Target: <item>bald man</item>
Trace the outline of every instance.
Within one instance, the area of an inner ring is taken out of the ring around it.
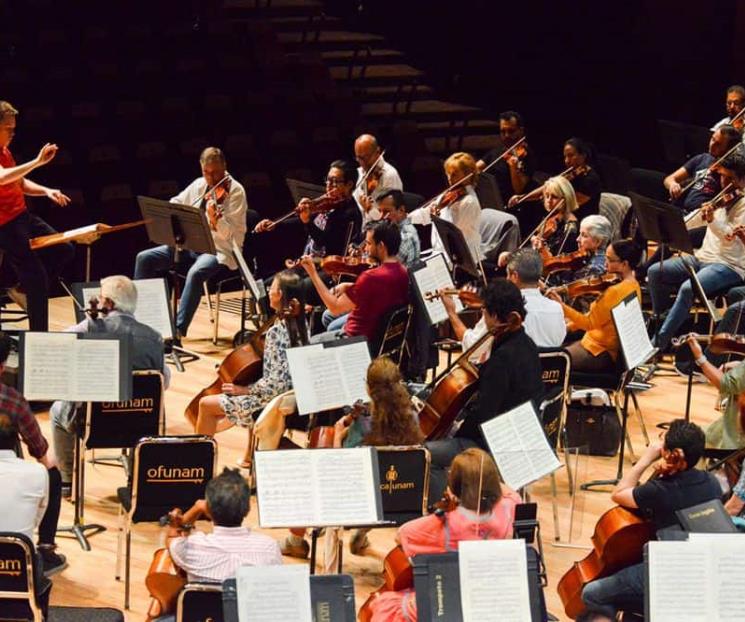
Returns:
[[[369,134],[363,134],[357,138],[354,145],[355,157],[358,164],[358,183],[371,167],[375,167],[368,176],[367,181],[356,187],[353,195],[362,213],[363,219],[363,226],[369,222],[378,220],[383,216],[377,203],[379,197],[391,190],[403,190],[403,185],[397,170],[381,156],[382,151],[375,137]],[[369,192],[368,187],[372,188]]]

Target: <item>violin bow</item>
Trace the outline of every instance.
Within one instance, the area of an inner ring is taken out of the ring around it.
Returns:
[[[524,202],[538,197],[543,190],[546,184],[545,185],[545,181],[541,186],[531,191],[524,195],[517,201],[514,204],[510,209],[513,209]],[[572,166],[561,172],[558,176],[566,178],[576,167]]]
[[[191,204],[193,207],[199,204],[210,192],[214,192],[215,190],[229,179],[231,178],[230,174],[226,172],[225,176],[211,187],[208,187],[202,195]]]
[[[358,190],[366,181],[369,175],[374,171],[378,164],[385,154],[387,150],[383,149],[380,154],[376,159],[369,169],[362,175],[355,186],[354,191]]]
[[[59,281],[63,288],[71,299],[72,299],[75,305],[80,311],[85,312],[85,308],[77,299],[62,279],[59,280]]]
[[[549,218],[553,216],[558,209],[563,207],[565,200],[562,198],[559,202],[547,215],[539,224],[523,241],[518,247],[518,249],[523,248],[528,241],[540,230],[542,230]]]
[[[477,518],[475,522],[475,535],[480,539],[479,524],[479,519],[480,515],[483,480],[484,453],[481,454],[479,477],[479,482],[477,499],[476,516]]]
[[[741,145],[741,142],[737,142],[737,143],[718,159],[713,163],[707,167],[707,173],[713,171],[716,167],[720,165],[722,161]],[[694,175],[693,179],[683,187],[681,189],[681,196],[691,188],[699,179]],[[738,117],[745,112],[745,107],[739,114],[738,112]]]

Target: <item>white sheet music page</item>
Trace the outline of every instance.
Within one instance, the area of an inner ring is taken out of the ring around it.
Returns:
[[[242,566],[237,569],[236,582],[239,622],[275,622],[279,620],[287,622],[312,622],[312,614],[310,588],[309,569],[307,565],[290,565],[254,566]]]
[[[447,319],[447,314],[443,305],[439,299],[428,301],[423,296],[429,292],[434,292],[441,289],[453,289],[454,284],[443,253],[436,253],[424,260],[425,266],[413,273],[415,282],[424,302],[431,324],[434,325]],[[457,296],[454,300],[457,313],[464,309],[460,300]]]
[[[77,335],[69,333],[52,333],[26,332],[23,341],[23,395],[28,400],[46,400],[71,399],[74,369],[74,350],[77,339]]]
[[[137,305],[134,315],[138,321],[151,327],[165,339],[173,338],[173,334],[166,283],[163,278],[153,278],[151,279],[139,279],[134,281],[137,291]]]
[[[376,489],[371,448],[261,451],[256,453],[257,493],[260,526],[264,528],[310,526],[368,525],[379,521],[377,496],[380,491]]]
[[[531,620],[527,568],[526,550],[524,540],[512,540],[460,541],[458,548],[462,618],[464,622],[523,622]]]
[[[654,348],[648,336],[639,300],[635,295],[622,301],[612,309],[613,320],[618,334],[622,349],[628,369],[644,364],[653,353]]]
[[[287,351],[288,363],[296,397],[299,415],[327,410],[353,404],[357,400],[368,401],[365,381],[370,359],[369,350],[366,341],[352,341],[348,343],[343,341],[328,347],[320,344],[291,348]]]
[[[118,339],[77,339],[75,343],[74,372],[73,380],[71,389],[76,401],[117,401],[121,400],[120,391],[120,368],[119,364],[120,354],[120,343]]]
[[[505,483],[516,490],[560,468],[561,464],[552,449],[544,433],[532,403],[528,401],[482,424],[481,428],[488,446],[498,466]]]

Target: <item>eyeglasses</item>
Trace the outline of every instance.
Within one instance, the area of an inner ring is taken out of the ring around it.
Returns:
[[[344,180],[340,178],[327,177],[325,180],[326,185],[334,187],[339,186],[344,184]]]

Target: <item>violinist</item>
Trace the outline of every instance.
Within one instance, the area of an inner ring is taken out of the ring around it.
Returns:
[[[535,159],[533,153],[524,142],[519,149],[519,153],[511,154],[495,165],[489,170],[494,176],[502,198],[505,204],[516,194],[521,194],[531,189],[533,185],[532,178],[535,171]],[[502,146],[491,150],[477,163],[480,171],[499,157],[505,149],[509,149],[525,136],[525,129],[522,115],[515,111],[506,111],[499,114],[499,130]]]
[[[357,185],[354,192],[354,197],[362,213],[363,225],[370,221],[379,220],[382,216],[379,202],[383,193],[390,190],[403,190],[403,185],[397,169],[384,160],[381,149],[375,137],[369,134],[363,134],[356,139],[354,145],[355,158],[358,164],[357,173]]]
[[[130,336],[133,342],[132,355],[132,370],[159,370],[164,376],[164,387],[168,387],[170,379],[170,370],[165,362],[162,337],[157,331],[135,319],[134,314],[137,307],[137,289],[135,283],[124,275],[115,275],[101,279],[100,299],[98,313],[95,317],[87,317],[78,324],[67,329],[68,332],[85,333],[101,333],[115,335]],[[81,411],[79,402],[55,401],[50,409],[54,448],[59,461],[63,489],[67,497],[71,488],[73,469],[75,436]]]
[[[622,479],[616,486],[611,497],[613,502],[626,508],[639,510],[653,520],[657,529],[678,525],[675,511],[720,498],[722,493],[719,483],[712,474],[695,468],[704,451],[705,441],[703,432],[699,426],[677,418],[671,424],[662,442],[651,443],[633,467],[626,471]],[[623,569],[610,576],[593,581],[585,585],[581,597],[587,607],[606,613],[611,619],[615,619],[617,611],[627,609],[633,612],[644,612],[645,566],[641,563]],[[639,481],[646,470],[660,459],[656,467],[658,477],[639,485]]]
[[[543,192],[543,206],[548,215],[544,224],[531,239],[532,247],[540,251],[545,261],[551,257],[577,250],[577,243],[578,221],[576,216],[577,206],[576,196],[570,182],[564,177],[558,176],[550,178],[545,182]]]
[[[30,329],[36,331],[46,331],[48,327],[48,290],[59,275],[63,267],[71,261],[74,255],[73,244],[66,243],[50,247],[41,251],[32,251],[28,243],[32,237],[56,233],[44,220],[28,211],[25,196],[45,196],[61,208],[70,204],[70,198],[59,190],[41,185],[27,178],[34,170],[50,163],[56,156],[58,149],[56,144],[46,143],[35,158],[17,166],[9,147],[15,135],[17,111],[9,102],[0,100],[0,249],[12,266],[21,285],[9,290],[9,294],[16,303],[28,310]]]
[[[702,212],[707,222],[707,230],[701,247],[694,255],[669,259],[651,266],[647,274],[654,312],[659,315],[666,310],[671,293],[678,286],[677,296],[657,336],[655,345],[663,351],[686,319],[693,300],[693,292],[686,264],[695,270],[706,295],[727,290],[741,284],[745,275],[745,244],[732,233],[737,226],[745,224],[745,198],[733,197],[724,207],[715,209],[709,204],[704,204]],[[745,188],[745,147],[739,146],[722,161],[719,167],[722,186],[730,185],[739,191]]]
[[[263,375],[251,386],[242,386],[231,383],[222,384],[222,394],[203,396],[199,402],[197,421],[189,420],[197,433],[212,436],[217,432],[223,431],[236,424],[246,428],[253,428],[254,418],[274,397],[291,389],[292,385],[286,353],[288,348],[308,342],[304,317],[281,319],[277,315],[274,324],[267,330],[263,356]],[[268,294],[270,307],[278,314],[288,305],[290,300],[301,296],[301,278],[293,270],[285,270],[276,274],[269,289]],[[289,329],[288,322],[297,323],[297,331]],[[293,343],[293,337],[297,333],[299,343]]]
[[[621,278],[620,282],[607,288],[600,297],[591,304],[588,312],[583,314],[561,301],[557,293],[549,290],[547,296],[561,303],[570,330],[581,330],[586,331],[581,339],[566,347],[571,357],[573,370],[593,372],[613,371],[619,352],[619,340],[612,318],[611,310],[633,292],[641,300],[641,291],[634,275],[634,267],[638,264],[641,257],[641,250],[631,239],[617,240],[608,247],[605,256],[608,273],[617,275]]]
[[[716,123],[711,129],[713,133],[722,126],[731,124],[733,120],[745,107],[745,87],[738,85],[732,85],[727,90],[725,104],[727,116]],[[740,124],[739,130],[742,131],[742,124]]]
[[[612,232],[611,224],[607,218],[598,214],[594,214],[581,219],[577,241],[578,249],[573,253],[561,255],[552,259],[559,259],[563,257],[571,257],[581,253],[580,259],[583,264],[573,269],[550,272],[551,259],[547,260],[544,272],[548,284],[568,283],[582,279],[603,275],[606,271],[606,260],[605,255],[607,246],[610,240]]]
[[[694,337],[689,337],[687,341],[696,364],[708,381],[712,383],[719,392],[720,396],[727,398],[726,408],[722,416],[710,424],[706,429],[706,442],[708,447],[727,450],[735,450],[745,447],[745,432],[741,425],[740,406],[738,402],[738,396],[745,392],[745,363],[739,361],[736,366],[725,372],[711,362],[704,354],[701,346]]]
[[[399,528],[396,538],[408,558],[420,554],[432,554],[457,551],[460,541],[507,539],[512,537],[515,509],[521,501],[519,495],[503,483],[493,458],[486,452],[477,448],[469,448],[454,457],[448,476],[446,492],[444,498],[448,507],[433,514],[409,521]],[[413,588],[398,592],[383,592],[372,602],[373,622],[398,622],[417,620],[416,600]]]
[[[465,410],[461,425],[453,438],[429,442],[427,446],[431,453],[430,498],[439,498],[445,489],[446,471],[454,457],[464,449],[484,445],[479,425],[531,399],[536,406],[540,403],[544,390],[541,375],[541,367],[537,347],[522,326],[526,313],[523,295],[515,284],[505,279],[498,278],[491,281],[484,290],[482,314],[487,330],[495,332],[489,357],[479,370],[478,398]]]
[[[172,198],[171,202],[188,205],[195,205],[206,210],[216,249],[216,256],[206,253],[200,254],[185,250],[180,252],[180,266],[188,269],[176,317],[177,341],[186,335],[191,322],[200,302],[204,283],[224,266],[231,270],[237,270],[237,264],[233,256],[232,241],[242,248],[246,230],[246,215],[247,209],[246,194],[243,186],[228,174],[225,154],[218,147],[208,147],[200,154],[201,177],[196,179],[180,193]],[[142,279],[163,276],[173,267],[175,249],[163,245],[140,252],[136,258],[134,279]]]
[[[319,274],[312,257],[306,255],[300,261],[323,304],[334,317],[349,314],[342,328],[316,335],[310,340],[315,343],[347,336],[363,335],[369,340],[374,339],[382,317],[390,310],[408,303],[408,273],[396,256],[401,242],[401,236],[397,225],[384,220],[368,224],[365,234],[365,248],[370,258],[378,262],[378,266],[362,273],[355,282],[329,289]]]
[[[223,472],[207,484],[205,498],[196,502],[193,507],[183,514],[177,508],[169,515],[171,519],[166,532],[166,546],[175,565],[186,572],[188,582],[222,583],[226,579],[235,577],[237,568],[246,565],[255,566],[282,565],[282,558],[278,543],[270,537],[253,531],[248,527],[242,526],[250,508],[250,491],[246,481],[237,469],[224,468]],[[184,524],[201,518],[213,521],[212,533],[193,531],[185,536]]]
[[[479,231],[479,219],[481,212],[479,200],[474,189],[478,179],[478,172],[475,161],[469,153],[456,152],[445,160],[444,168],[449,186],[460,184],[451,190],[440,195],[433,201],[412,211],[408,216],[413,224],[426,225],[431,224],[433,215],[455,224],[462,233],[475,262],[481,259],[481,239]],[[433,250],[443,250],[443,245],[434,225],[431,234]]]
[[[390,190],[380,195],[378,203],[383,219],[398,225],[401,236],[401,242],[397,256],[404,266],[410,269],[419,261],[421,248],[419,236],[408,215],[403,193],[399,190]]]

